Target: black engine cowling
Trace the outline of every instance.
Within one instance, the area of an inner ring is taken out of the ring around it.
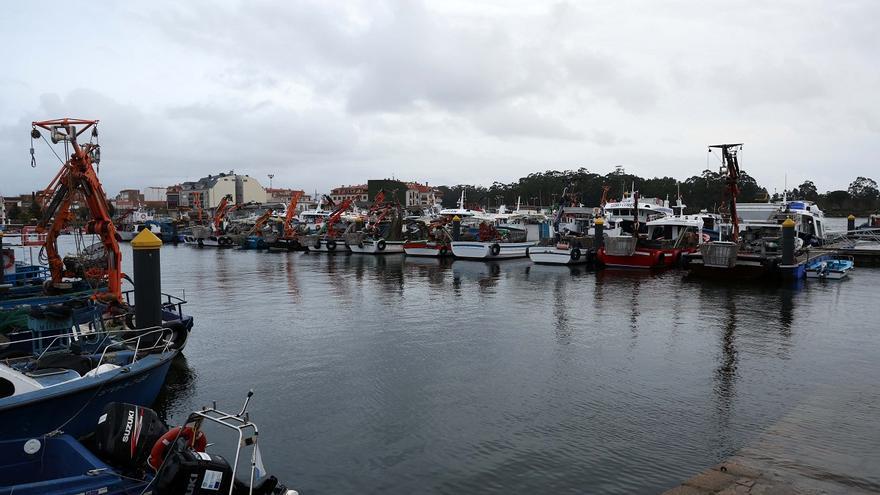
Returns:
[[[155,479],[154,486],[157,494],[181,494],[192,495],[209,494],[213,495],[229,493],[230,485],[233,481],[233,474],[231,466],[222,456],[199,452],[181,446],[184,441],[178,440],[171,453],[165,460]]]
[[[155,443],[168,429],[155,412],[148,408],[125,403],[118,403],[114,402],[107,405],[98,420],[98,424],[95,433],[95,443],[96,453],[103,459],[112,465],[122,468],[137,468],[143,466]]]

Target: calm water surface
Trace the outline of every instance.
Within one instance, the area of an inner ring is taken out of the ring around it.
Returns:
[[[880,370],[876,317],[880,271],[864,268],[845,281],[809,283],[798,290],[685,282],[675,270],[657,275],[627,271],[591,272],[570,268],[533,266],[527,259],[492,263],[407,258],[202,250],[181,245],[163,247],[163,290],[185,290],[196,324],[183,359],[176,363],[158,407],[179,422],[189,410],[216,400],[234,410],[250,387],[256,391],[251,415],[260,426],[264,457],[270,470],[303,493],[658,493],[744,447],[805,400],[819,401],[828,390],[852,390],[876,400]],[[876,429],[853,420],[841,424],[851,444],[837,447],[869,455],[880,450]],[[868,463],[850,475],[880,487],[879,468]],[[125,265],[131,266],[130,248],[124,247]]]

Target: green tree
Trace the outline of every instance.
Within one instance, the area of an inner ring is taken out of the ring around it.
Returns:
[[[22,220],[22,216],[23,212],[21,208],[16,204],[8,210],[7,215],[9,219],[17,221]]]
[[[817,201],[819,197],[819,194],[816,186],[813,181],[808,180],[804,182],[796,189],[797,197],[801,199],[812,201]]]

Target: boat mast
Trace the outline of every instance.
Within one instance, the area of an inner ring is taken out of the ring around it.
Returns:
[[[734,242],[738,242],[739,234],[739,228],[738,217],[736,209],[736,198],[739,192],[738,181],[740,173],[737,154],[742,148],[742,143],[731,144],[709,145],[709,153],[714,148],[720,149],[722,153],[722,160],[721,173],[726,176],[727,193],[730,195],[730,205],[731,223],[733,228],[731,239]]]

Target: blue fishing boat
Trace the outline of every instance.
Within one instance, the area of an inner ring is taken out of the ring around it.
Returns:
[[[837,280],[844,278],[854,269],[854,263],[852,258],[818,258],[808,262],[805,270],[807,278],[811,278]]]
[[[163,384],[172,360],[179,351],[173,347],[172,330],[163,328],[141,330],[134,337],[120,338],[130,332],[115,334],[107,332],[90,341],[91,336],[74,333],[54,335],[40,354],[3,360],[0,364],[0,424],[15,425],[0,431],[0,441],[24,436],[39,436],[58,431],[79,437],[90,432],[95,418],[108,403],[115,401],[131,402],[142,405],[150,405],[155,400]],[[47,337],[30,338],[30,342],[43,342]]]
[[[76,494],[133,495],[222,494],[297,495],[272,476],[267,475],[259,449],[257,426],[248,418],[247,407],[252,392],[239,413],[229,413],[218,410],[216,405],[191,413],[184,426],[169,429],[153,410],[132,404],[111,402],[97,415],[91,418],[92,445],[89,449],[69,434],[19,438],[0,441],[0,495],[72,495]],[[202,427],[204,423],[214,424],[237,436],[232,464],[225,457],[206,451],[209,445]],[[236,477],[239,472],[248,474],[248,478],[243,480]],[[249,452],[249,471],[244,467]]]

